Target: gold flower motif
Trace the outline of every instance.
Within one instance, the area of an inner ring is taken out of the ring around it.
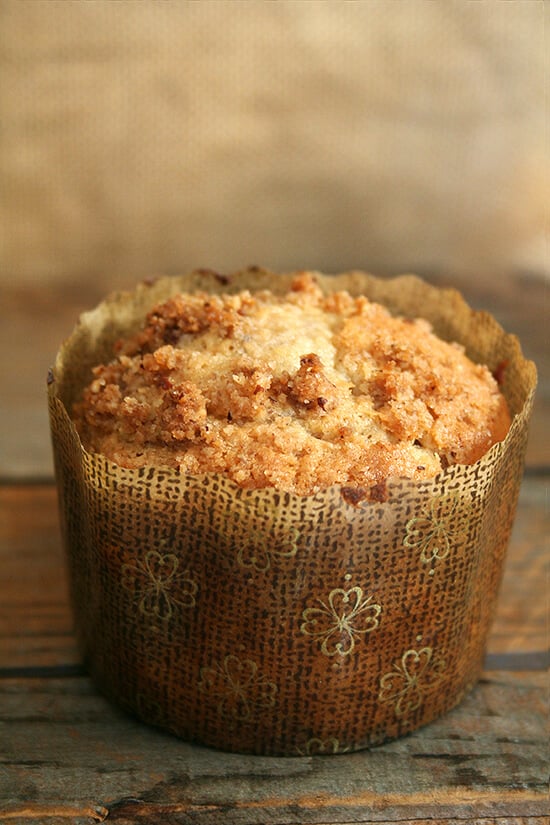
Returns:
[[[341,748],[338,738],[330,738],[323,740],[319,738],[313,737],[306,742],[303,749],[298,749],[298,754],[301,756],[311,756],[329,754],[345,753],[347,749],[345,748]]]
[[[406,651],[398,662],[394,662],[394,669],[383,676],[380,681],[379,701],[394,703],[395,713],[398,718],[403,718],[420,707],[425,697],[441,679],[446,666],[445,660],[435,656],[431,647],[424,647],[419,650],[411,649]]]
[[[318,598],[319,607],[308,607],[302,612],[303,623],[300,629],[303,634],[315,637],[321,642],[322,653],[330,658],[337,655],[344,657],[351,654],[355,647],[357,637],[370,633],[379,626],[379,616],[382,609],[379,604],[371,603],[373,597],[364,598],[362,587],[356,586],[348,589],[336,588],[330,592],[326,603]],[[345,579],[351,579],[349,575]]]
[[[257,530],[251,530],[245,543],[240,546],[237,555],[237,559],[240,565],[244,567],[251,567],[260,572],[267,572],[271,567],[275,557],[284,558],[290,558],[297,554],[297,541],[300,535],[297,529],[293,528],[290,532],[287,545],[282,548],[274,546],[269,546],[266,542],[266,535]]]
[[[420,558],[425,565],[437,560],[442,560],[448,556],[451,548],[451,541],[459,532],[458,526],[452,527],[452,523],[456,516],[459,499],[457,494],[436,496],[431,501],[424,515],[410,519],[406,526],[406,533],[403,543],[405,547],[420,549]]]
[[[277,686],[259,673],[257,663],[250,659],[241,659],[230,653],[224,659],[222,663],[212,667],[201,668],[200,675],[199,690],[208,693],[218,700],[217,707],[218,714],[245,723],[253,718],[255,710],[262,710],[275,706]]]
[[[278,559],[291,558],[297,554],[300,531],[288,524],[285,512],[280,507],[240,497],[233,500],[231,506],[231,517],[238,525],[238,539],[227,536],[225,516],[223,512],[216,512],[217,532],[225,542],[229,541],[233,546],[238,565],[245,568],[251,568],[261,573],[269,571]]]
[[[139,611],[144,615],[149,616],[167,623],[173,616],[178,607],[192,608],[196,602],[197,584],[190,576],[188,570],[179,571],[180,563],[178,557],[171,553],[162,554],[155,550],[149,550],[143,558],[122,566],[122,584],[125,589],[137,594]]]

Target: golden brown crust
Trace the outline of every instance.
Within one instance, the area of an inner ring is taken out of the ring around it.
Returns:
[[[426,321],[392,317],[385,308],[362,297],[354,298],[344,291],[325,295],[308,273],[299,274],[286,296],[244,291],[235,295],[181,294],[152,309],[139,333],[117,344],[117,357],[109,364],[96,367],[93,378],[73,412],[84,445],[124,466],[169,465],[190,473],[217,472],[228,474],[238,485],[251,488],[270,486],[306,495],[334,484],[377,492],[391,477],[427,478],[451,463],[473,463],[506,434],[511,423],[507,405],[487,367],[470,362],[460,346],[437,339]]]

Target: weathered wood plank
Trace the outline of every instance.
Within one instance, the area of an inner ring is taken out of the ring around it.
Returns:
[[[490,635],[488,647],[489,653],[517,653],[521,651],[548,651],[549,643],[548,630],[549,612],[548,593],[550,516],[547,503],[550,474],[537,477],[525,477],[521,488],[516,519],[509,546],[495,619]]]
[[[3,388],[0,398],[0,417],[3,423],[0,434],[0,475],[4,478],[20,479],[35,478],[52,478],[53,464],[49,432],[46,395],[46,377],[60,344],[69,334],[79,314],[94,305],[100,294],[93,284],[66,283],[59,289],[45,282],[26,289],[14,283],[2,287],[2,323],[0,327],[0,347],[3,355],[0,361],[0,381]]]
[[[55,488],[51,485],[22,485],[18,486],[0,486],[0,563],[2,567],[2,597],[0,601],[0,669],[11,668],[77,665],[80,661],[73,636],[63,555],[59,532]],[[547,476],[524,478],[516,522],[511,542],[495,621],[488,647],[490,654],[532,652],[547,650],[547,611],[545,567],[548,518],[543,507],[548,480]]]
[[[229,754],[194,746],[134,721],[100,697],[86,678],[57,680],[0,680],[1,759],[0,766],[0,812],[44,822],[45,811],[73,810],[88,816],[103,809],[109,812],[108,821],[160,823],[278,823],[396,822],[423,819],[438,820],[540,816],[548,814],[547,681],[546,673],[489,672],[455,711],[408,737],[370,751],[332,757],[274,758]]]
[[[56,493],[52,486],[33,485],[18,487],[0,487],[0,562],[2,570],[0,608],[0,668],[73,664],[80,661],[72,633],[72,622],[68,602],[68,591],[59,532]]]

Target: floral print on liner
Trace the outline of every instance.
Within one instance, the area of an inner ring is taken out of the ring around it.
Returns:
[[[349,748],[344,748],[340,747],[340,741],[336,738],[332,738],[322,739],[314,737],[306,742],[303,748],[298,748],[296,753],[300,756],[309,756],[344,753],[348,752]]]
[[[241,722],[247,722],[254,718],[255,712],[264,710],[274,706],[276,701],[277,687],[273,682],[269,681],[259,672],[257,663],[250,659],[239,659],[236,655],[230,654],[224,658],[222,663],[214,666],[201,668],[200,675],[199,690],[208,694],[217,700],[217,711],[220,716],[228,718]]]
[[[231,557],[236,559],[239,566],[246,569],[252,569],[259,573],[266,573],[276,565],[278,559],[287,559],[296,556],[301,532],[288,522],[287,511],[263,501],[233,496],[229,500],[230,508],[229,516],[221,507],[214,512],[214,530],[225,545],[229,545]],[[237,528],[238,538],[233,539],[227,532],[227,519]]]
[[[394,704],[395,715],[399,718],[403,718],[415,711],[421,706],[426,696],[441,680],[447,664],[442,658],[435,656],[432,648],[424,647],[418,650],[409,648],[402,656],[400,660],[394,663],[394,669],[383,676],[380,681],[379,702]]]
[[[249,567],[253,568],[259,572],[267,572],[271,567],[276,557],[289,558],[295,556],[297,552],[297,542],[301,533],[294,527],[290,532],[287,544],[283,547],[267,546],[266,541],[266,536],[259,530],[251,530],[249,534],[250,537],[240,546],[237,555],[238,563],[243,567]]]
[[[456,512],[459,502],[459,496],[454,494],[433,497],[423,515],[409,520],[406,525],[406,531],[403,543],[405,547],[419,549],[422,563],[427,564],[444,559],[449,555],[453,539],[457,538],[461,532],[461,519],[457,523]]]
[[[128,591],[135,594],[138,601],[138,609],[143,615],[152,617],[165,623],[170,621],[179,607],[190,608],[195,606],[198,584],[191,578],[188,570],[180,570],[180,561],[174,553],[163,554],[151,549],[145,554],[144,558],[122,565],[122,585]]]
[[[325,603],[320,599],[316,600],[320,606],[306,608],[302,614],[303,623],[300,629],[303,634],[317,638],[321,643],[321,652],[328,657],[349,656],[355,648],[356,638],[371,632],[379,626],[379,617],[382,610],[381,605],[372,602],[372,596],[365,598],[361,587],[355,586],[348,589],[336,588],[331,591]],[[345,578],[348,583],[351,577],[348,573]]]

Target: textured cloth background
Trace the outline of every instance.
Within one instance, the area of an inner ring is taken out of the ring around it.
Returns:
[[[145,275],[205,265],[225,270],[253,263],[279,268],[316,267],[331,271],[357,266],[380,272],[441,270],[459,277],[493,275],[522,267],[545,271],[544,220],[550,183],[545,98],[548,4],[527,0],[507,2],[318,2],[314,0],[267,2],[199,2],[0,0],[0,279],[132,282]]]

